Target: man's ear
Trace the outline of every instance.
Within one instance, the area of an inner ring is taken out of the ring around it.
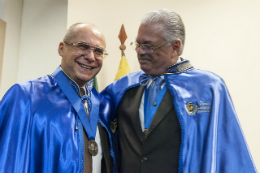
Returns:
[[[64,42],[60,42],[58,49],[58,52],[61,57],[63,57],[64,53],[64,51],[65,47],[64,49],[65,45]]]
[[[180,40],[176,40],[171,43],[171,44],[173,52],[172,51],[172,56],[173,58],[177,58],[178,60],[179,53],[181,49],[182,44]]]
[[[181,49],[182,44],[180,40],[175,40],[172,44],[173,49],[177,51],[179,53]]]

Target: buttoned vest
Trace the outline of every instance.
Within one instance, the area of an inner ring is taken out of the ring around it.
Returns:
[[[180,125],[174,108],[172,94],[167,90],[153,118],[146,137],[142,131],[140,123],[139,112],[139,108],[144,88],[143,86],[139,86],[130,89],[126,92],[117,109],[119,130],[119,139],[121,151],[121,173],[177,173],[178,171],[179,156],[181,141],[181,132]]]

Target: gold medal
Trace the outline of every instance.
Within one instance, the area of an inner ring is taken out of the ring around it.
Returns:
[[[98,146],[96,142],[94,141],[96,140],[89,140],[88,143],[88,149],[89,153],[93,156],[96,156],[98,152]]]

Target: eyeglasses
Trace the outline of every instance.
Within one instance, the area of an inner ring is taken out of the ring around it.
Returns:
[[[165,43],[158,46],[154,46],[147,44],[140,44],[136,42],[131,42],[130,44],[133,48],[133,50],[134,48],[137,52],[140,47],[146,54],[152,54],[154,50],[160,48],[164,46],[169,46],[171,42]]]
[[[92,49],[95,55],[95,58],[101,60],[105,58],[105,57],[109,54],[105,52],[103,48],[94,46],[92,46],[84,42],[73,43],[65,42],[68,46],[69,45],[75,46],[77,50],[80,54],[84,54],[87,55]]]

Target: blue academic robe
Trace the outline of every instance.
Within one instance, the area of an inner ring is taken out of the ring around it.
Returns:
[[[42,173],[61,172],[76,173],[84,171],[84,143],[82,130],[82,125],[80,123],[76,112],[67,98],[64,94],[52,75],[48,75],[37,79],[19,83],[11,87],[5,95],[0,103],[0,173],[22,173],[20,172]],[[92,93],[101,98],[100,109],[106,108],[106,103],[93,87]],[[103,117],[99,117],[99,123],[107,129],[105,123],[108,121]],[[110,153],[115,162],[113,149],[111,148]],[[76,126],[79,127],[79,130],[75,130]],[[109,133],[110,143],[111,141],[111,136]]]
[[[179,173],[253,173],[257,172],[247,145],[228,91],[223,80],[218,76],[211,72],[195,69],[190,65],[189,61],[185,60],[180,63],[172,65],[168,71],[164,75],[166,86],[173,98],[173,102],[181,128],[181,143],[179,159]],[[100,93],[111,100],[110,105],[111,120],[116,120],[116,110],[125,92],[129,89],[140,85],[140,79],[144,72],[142,71],[131,73],[121,78],[110,85]],[[113,138],[115,146],[118,146],[117,133],[116,131]],[[110,123],[112,128],[113,122]]]

